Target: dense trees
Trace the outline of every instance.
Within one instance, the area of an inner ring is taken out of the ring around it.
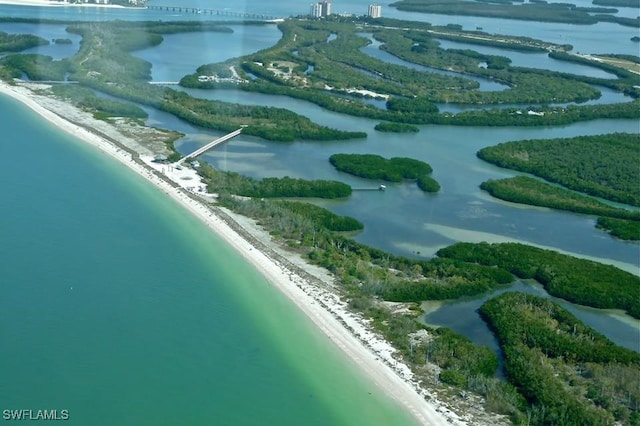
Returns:
[[[505,368],[509,379],[529,401],[529,424],[550,425],[598,425],[613,424],[614,420],[626,424],[635,424],[639,421],[640,391],[640,354],[618,346],[583,324],[571,314],[551,301],[521,293],[506,293],[485,303],[480,310],[481,315],[497,335],[505,357]],[[613,380],[608,375],[616,376]]]
[[[254,217],[275,235],[286,239],[293,246],[306,251],[310,260],[335,274],[352,307],[371,319],[371,325],[392,342],[421,378],[425,371],[422,366],[428,361],[437,364],[442,370],[439,376],[440,382],[478,393],[486,397],[488,409],[512,416],[515,423],[548,424],[571,420],[596,419],[627,421],[635,417],[635,401],[640,399],[633,380],[611,382],[608,375],[637,377],[637,355],[618,347],[556,309],[555,305],[541,305],[540,313],[553,312],[553,318],[532,324],[525,314],[505,315],[495,320],[528,331],[526,342],[535,346],[502,347],[509,379],[518,387],[528,402],[509,384],[492,378],[496,365],[496,357],[486,348],[475,346],[465,338],[445,329],[431,330],[421,325],[410,315],[394,314],[379,306],[377,298],[405,302],[417,302],[428,299],[451,299],[483,293],[514,281],[510,271],[519,276],[539,279],[551,293],[572,300],[592,293],[593,298],[618,305],[638,306],[639,278],[612,267],[522,245],[458,244],[438,252],[441,257],[429,260],[412,259],[391,254],[337,235],[315,218],[326,216],[305,204],[264,200],[243,200],[236,197],[222,196],[221,201],[235,210]],[[577,383],[582,395],[589,394],[589,406],[575,392],[566,394],[561,381],[571,373],[571,383]],[[212,189],[233,188],[239,176],[214,172],[221,178]],[[554,370],[546,368],[554,359],[571,361],[577,367]],[[534,314],[532,320],[543,314]],[[569,293],[578,292],[575,298]]]
[[[370,179],[381,179],[393,182],[398,182],[404,179],[416,179],[422,175],[432,173],[432,168],[426,163],[415,159],[395,157],[390,159],[386,159],[378,155],[370,154],[333,154],[329,160],[334,167],[341,171]]]
[[[123,99],[160,109],[198,126],[225,131],[230,131],[246,125],[243,133],[277,141],[292,141],[296,139],[317,140],[335,140],[367,137],[365,132],[346,132],[317,125],[307,118],[284,109],[258,106],[250,106],[196,99],[182,92],[148,85],[151,75],[151,64],[130,54],[131,51],[156,45],[162,42],[161,33],[183,31],[229,31],[213,23],[147,23],[114,21],[110,22],[74,23],[68,27],[68,31],[81,35],[83,39],[78,54],[71,58],[59,61],[40,55],[11,55],[0,59],[0,63],[14,77],[21,77],[25,73],[31,80],[66,80],[67,76],[83,85]]]
[[[626,240],[640,240],[640,221],[636,220],[632,220],[618,219],[610,217],[599,217],[596,226],[608,232],[615,237]]]
[[[436,180],[431,177],[427,175],[423,175],[418,177],[417,182],[418,187],[425,192],[438,192],[440,189],[440,184]]]
[[[351,217],[347,216],[339,216],[321,207],[306,203],[285,201],[274,202],[275,206],[281,206],[293,214],[306,218],[315,224],[315,226],[321,227],[330,231],[341,232],[349,232],[362,230],[364,226],[362,223]]]
[[[380,48],[417,66],[402,66],[379,60],[366,54],[361,50],[368,42],[356,25],[344,19],[333,18],[325,21],[287,21],[278,26],[283,32],[283,39],[272,48],[221,64],[211,64],[199,68],[198,73],[183,78],[181,84],[189,87],[212,88],[228,88],[289,96],[315,103],[333,111],[397,123],[496,126],[533,126],[556,125],[600,118],[640,118],[640,109],[635,102],[610,105],[572,105],[565,107],[550,107],[546,105],[564,102],[582,102],[600,97],[600,92],[593,85],[606,86],[636,96],[637,79],[616,70],[617,79],[597,79],[539,69],[512,67],[507,57],[494,55],[484,55],[468,49],[441,49],[435,37],[457,38],[461,40],[498,44],[502,47],[554,50],[570,49],[570,46],[559,46],[525,38],[481,36],[455,28],[430,26],[387,19],[373,21],[377,25],[370,29],[374,37],[383,43]],[[484,105],[509,103],[539,105],[528,109],[501,108],[439,114],[435,103],[456,103]],[[198,76],[212,72],[226,74],[230,65],[242,72],[247,81],[239,84],[198,80]],[[356,90],[367,91],[373,96],[389,96],[385,110],[344,96]],[[478,82],[464,77],[472,75],[503,83],[507,89],[490,91],[478,90]],[[275,64],[289,63],[284,74]],[[431,72],[430,67],[450,74]],[[451,69],[460,76],[450,75]],[[336,36],[328,41],[330,33]],[[599,62],[590,66],[601,66]],[[417,69],[421,65],[429,68]]]
[[[533,278],[540,282],[551,295],[565,299],[574,303],[600,308],[610,308],[623,309],[636,318],[640,318],[640,277],[612,266],[584,259],[580,259],[553,251],[516,243],[486,244],[458,243],[438,251],[438,256],[502,268],[521,278]]]
[[[200,167],[199,172],[208,183],[209,192],[226,194],[239,195],[246,197],[259,198],[311,197],[322,198],[340,198],[349,196],[351,192],[351,187],[341,182],[324,180],[306,180],[287,177],[279,178],[266,178],[258,180],[232,172],[224,172],[218,171],[205,164]]]
[[[48,41],[38,36],[27,34],[10,34],[0,31],[0,53],[13,52],[17,52],[33,47],[50,44]]]
[[[546,140],[529,140],[509,142],[482,149],[478,153],[478,157],[499,166],[534,174],[552,182],[557,183],[572,189],[611,200],[634,205],[640,205],[640,170],[637,166],[640,162],[640,134],[615,133],[610,134]]]
[[[63,81],[70,70],[70,64],[67,60],[55,61],[51,57],[37,54],[15,54],[0,58],[0,65],[8,70],[9,73],[15,78],[23,78],[23,73],[28,79],[35,80],[46,80]]]
[[[399,182],[405,179],[417,180],[419,188],[427,192],[437,192],[440,187],[438,183],[427,175],[433,171],[429,164],[415,159],[396,157],[390,159],[386,159],[378,155],[370,154],[333,154],[329,160],[334,167],[339,170],[353,175],[370,179],[380,179],[392,182]]]
[[[525,176],[518,176],[512,178],[486,181],[480,185],[481,189],[485,190],[493,196],[507,201],[571,211],[579,213],[602,215],[598,219],[597,227],[602,229],[619,238],[629,240],[640,240],[640,212],[613,207],[590,197]]]
[[[511,283],[514,279],[512,275],[503,269],[486,267],[482,265],[467,264],[449,259],[435,259],[427,265],[421,266],[425,276],[412,279],[398,280],[391,281],[377,291],[386,300],[401,302],[432,300],[449,300],[486,293],[494,289],[498,286]]]
[[[419,132],[419,128],[415,126],[401,123],[382,122],[373,127],[378,131],[384,132],[407,133],[415,133]]]
[[[624,219],[640,220],[640,212],[620,208],[616,208],[590,197],[525,176],[518,176],[511,178],[485,181],[479,186],[493,196],[508,201],[565,210],[581,213],[605,216]]]
[[[408,102],[426,97],[427,102],[477,104],[531,103],[546,103],[568,101],[580,102],[599,97],[599,91],[585,84],[576,76],[538,69],[514,67],[510,66],[510,59],[504,56],[481,54],[469,49],[442,49],[435,37],[441,37],[441,32],[435,29],[432,34],[414,31],[399,32],[391,30],[379,29],[374,32],[375,38],[383,43],[380,48],[406,61],[431,68],[457,72],[463,75],[474,75],[505,84],[505,89],[488,91],[467,87],[462,90],[452,86],[440,86],[437,91],[417,92]],[[445,36],[452,32],[444,31]],[[421,105],[417,102],[416,108]]]
[[[440,0],[436,2],[425,0],[402,0],[391,4],[400,10],[415,12],[455,15],[482,16],[537,21],[558,22],[587,25],[594,24],[602,20],[617,22],[623,25],[635,26],[639,25],[634,20],[612,17],[608,17],[603,12],[612,12],[612,10],[578,7],[572,4],[539,2],[522,4],[514,4],[510,1],[501,1],[490,3],[482,1],[472,2],[461,0]]]
[[[147,118],[148,114],[144,110],[137,106],[129,103],[109,100],[97,97],[92,90],[76,85],[65,84],[67,85],[53,85],[51,89],[53,94],[70,102],[81,108],[95,111],[95,115],[100,118],[112,117]]]

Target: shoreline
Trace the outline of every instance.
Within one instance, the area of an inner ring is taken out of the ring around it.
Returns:
[[[120,5],[106,4],[84,3],[70,3],[62,1],[40,0],[0,0],[1,5],[29,6],[46,7],[89,7],[93,8],[97,7],[102,8],[128,8]]]
[[[170,181],[162,172],[161,165],[153,165],[151,155],[142,154],[135,158],[139,150],[125,149],[111,141],[109,137],[92,132],[92,125],[101,123],[70,105],[47,97],[34,94],[28,87],[12,86],[0,81],[0,93],[9,96],[25,105],[52,124],[108,155],[148,181],[201,221],[235,250],[304,313],[345,355],[349,357],[374,384],[408,411],[422,425],[467,425],[466,421],[453,412],[417,383],[409,367],[393,358],[395,350],[391,345],[368,328],[366,320],[351,312],[335,291],[331,290],[328,274],[319,268],[308,264],[300,257],[295,260],[270,241],[270,237],[250,220],[219,207],[209,207],[177,180]],[[59,111],[72,111],[75,115],[84,114],[82,126],[62,117],[64,113]],[[183,178],[189,185],[193,185],[194,180]],[[58,105],[54,113],[50,102]]]

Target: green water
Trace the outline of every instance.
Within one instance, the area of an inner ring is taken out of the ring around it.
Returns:
[[[412,419],[394,402],[386,397],[287,300],[230,248],[166,196],[113,160],[54,128],[11,99],[1,96],[0,146],[2,194],[0,208],[0,409],[67,409],[71,420],[65,424],[94,425],[391,425],[413,424]]]

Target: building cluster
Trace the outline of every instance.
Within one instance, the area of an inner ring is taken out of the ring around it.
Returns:
[[[312,3],[310,7],[310,16],[317,18],[325,18],[331,15],[332,2],[326,0],[320,2]],[[372,18],[381,18],[381,6],[378,4],[370,4],[368,7],[368,16]]]
[[[318,18],[321,17],[328,17],[331,13],[331,9],[332,3],[328,1],[324,0],[324,1],[311,4],[311,10],[310,12],[311,16]]]

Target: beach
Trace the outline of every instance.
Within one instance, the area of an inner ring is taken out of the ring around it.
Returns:
[[[394,358],[394,350],[390,344],[369,329],[366,320],[351,312],[333,289],[332,277],[324,270],[308,264],[300,257],[284,251],[271,240],[268,234],[250,220],[218,207],[211,208],[199,192],[201,187],[193,170],[172,173],[161,165],[152,162],[152,154],[139,147],[131,138],[120,134],[108,124],[95,119],[89,114],[61,101],[37,94],[19,84],[15,86],[0,82],[0,93],[10,96],[26,105],[49,122],[121,163],[151,183],[182,206],[185,210],[199,219],[210,229],[236,250],[279,290],[284,294],[383,391],[404,406],[423,425],[468,424],[467,419],[460,417],[418,384],[407,366]]]

